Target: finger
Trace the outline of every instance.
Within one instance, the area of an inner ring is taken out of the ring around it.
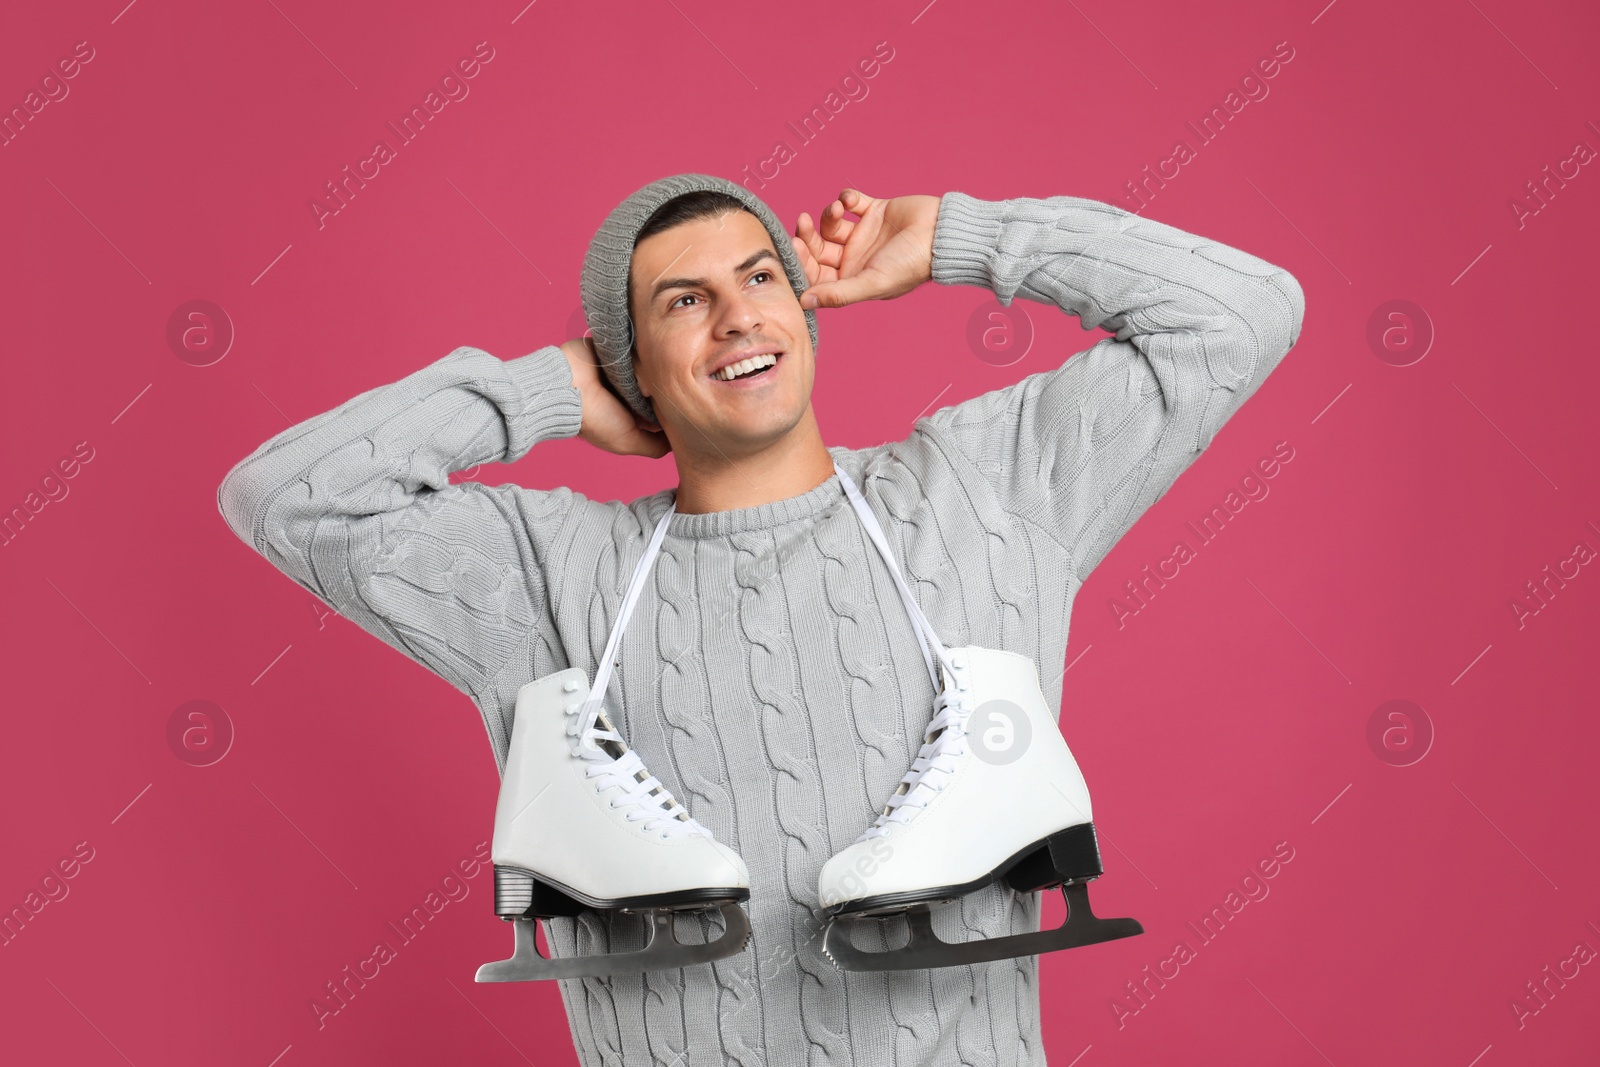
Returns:
[[[668,454],[672,449],[669,441],[664,434],[644,434],[646,450],[643,454],[651,458],[660,458]]]
[[[870,274],[859,274],[852,277],[824,282],[808,289],[801,297],[801,306],[807,309],[819,307],[829,308],[840,307],[864,300],[874,298],[881,283]]]
[[[809,213],[801,212],[798,217],[795,233],[796,237],[810,249],[813,255],[818,253],[822,244],[821,237],[817,232]]]
[[[835,200],[824,209],[821,225],[821,233],[824,240],[841,245],[846,242],[857,223],[844,219],[845,205],[839,200]]]
[[[790,237],[789,241],[795,247],[795,257],[800,263],[800,268],[805,276],[805,281],[815,285],[821,280],[821,266],[804,241],[799,237]]]
[[[654,433],[636,426],[635,430],[629,435],[626,445],[629,454],[640,455],[652,458],[659,458],[670,452],[670,443],[664,433]]]
[[[873,207],[881,202],[878,198],[871,197],[855,188],[848,187],[840,191],[839,201],[848,211],[860,217],[865,216]]]
[[[856,227],[856,222],[845,218],[846,210],[841,201],[835,199],[824,210],[821,220],[821,234],[824,240],[839,245],[844,244]]]
[[[883,243],[886,220],[884,211],[880,208],[876,209],[869,208],[861,220],[853,224],[849,237],[842,246],[839,262],[840,273],[846,275],[856,274],[872,252]]]
[[[813,259],[819,264],[836,266],[840,249],[830,249],[817,231],[808,214],[802,212],[797,227],[797,235],[804,243]]]
[[[819,241],[816,247],[816,259],[830,277],[837,273],[837,269],[842,262],[846,246],[838,242],[822,241],[819,236]]]

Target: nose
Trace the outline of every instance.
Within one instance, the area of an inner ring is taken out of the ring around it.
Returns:
[[[717,338],[751,334],[758,332],[764,324],[764,315],[759,302],[741,292],[722,301],[715,328]]]

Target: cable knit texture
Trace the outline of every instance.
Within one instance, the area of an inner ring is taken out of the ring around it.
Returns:
[[[913,629],[887,571],[834,476],[803,495],[757,506],[699,515],[676,514],[622,644],[608,700],[629,743],[700,821],[743,856],[750,870],[752,939],[744,953],[706,966],[560,984],[579,1058],[585,1066],[1043,1065],[1036,959],[925,971],[840,973],[821,954],[816,880],[823,863],[867,827],[915,756],[935,698]],[[867,449],[829,448],[877,514],[920,605],[945,644],[1005,648],[1033,658],[1057,717],[1071,603],[1080,585],[1116,541],[1194,460],[1299,338],[1304,296],[1291,274],[1248,254],[1096,201],[1064,196],[985,202],[956,191],[942,197],[934,241],[933,279],[1046,303],[1114,334],[1057,366],[919,419],[906,439]],[[445,678],[476,701],[502,774],[518,688],[574,664],[594,674],[628,580],[673,492],[602,504],[572,490],[447,483],[450,471],[521,459],[537,442],[577,435],[582,407],[562,350],[552,345],[507,362],[470,346],[276,436],[231,471],[218,492],[222,516],[243,541],[340,613]],[[995,887],[934,911],[935,930],[950,941],[1037,930],[1040,898]],[[640,917],[588,915],[547,924],[557,954],[638,948],[644,937]]]

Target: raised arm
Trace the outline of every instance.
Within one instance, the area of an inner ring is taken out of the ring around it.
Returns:
[[[544,577],[537,565],[540,527],[557,528],[574,501],[571,491],[534,492],[510,485],[448,484],[448,474],[477,464],[518,460],[540,441],[577,435],[583,405],[563,348],[549,346],[509,362],[465,346],[398,381],[375,389],[279,434],[234,467],[219,488],[218,507],[233,532],[281,571],[346,617],[474,697],[546,616]],[[501,752],[507,739],[494,737],[498,723],[489,722],[490,738]]]
[[[1013,512],[1050,530],[1069,551],[1079,581],[1086,579],[1115,543],[1197,457],[1298,340],[1304,312],[1302,288],[1288,272],[1249,254],[1100,202],[1068,196],[982,201],[956,191],[942,196],[933,243],[932,278],[940,283],[984,286],[1008,307],[1016,295],[1057,306],[1080,319],[1085,329],[1101,327],[1116,333],[1053,369],[932,414],[924,422],[977,467]]]

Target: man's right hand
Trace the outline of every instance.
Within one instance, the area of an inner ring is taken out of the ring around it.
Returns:
[[[586,337],[565,342],[560,348],[571,366],[573,385],[580,391],[582,406],[580,437],[596,447],[618,455],[637,455],[658,459],[671,451],[670,443],[657,424],[644,420],[608,390],[602,380],[598,357],[591,340]]]

